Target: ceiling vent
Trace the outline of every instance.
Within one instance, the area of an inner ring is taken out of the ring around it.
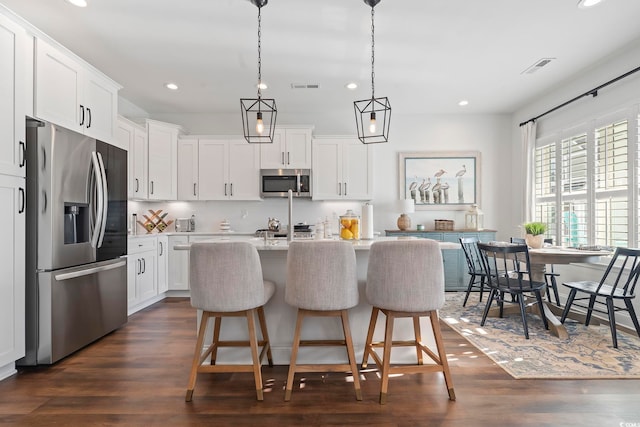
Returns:
[[[532,65],[520,73],[523,74],[532,74],[549,64],[552,60],[556,59],[557,58],[542,58]]]
[[[291,86],[292,89],[319,89],[319,84],[302,84],[292,83]]]

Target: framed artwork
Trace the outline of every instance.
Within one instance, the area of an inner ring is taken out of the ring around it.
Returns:
[[[399,199],[414,199],[416,210],[440,209],[445,210],[467,210],[471,204],[480,204],[480,152],[469,151],[452,152],[411,152],[399,153]]]

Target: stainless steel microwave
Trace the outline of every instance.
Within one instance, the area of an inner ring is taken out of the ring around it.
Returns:
[[[311,171],[308,169],[262,169],[260,186],[261,190],[261,197],[288,197],[288,190],[291,189],[294,197],[311,197]]]

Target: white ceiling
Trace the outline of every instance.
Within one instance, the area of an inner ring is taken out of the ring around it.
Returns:
[[[589,10],[578,9],[576,0],[383,0],[375,9],[376,96],[388,96],[395,113],[511,113],[535,96],[548,91],[612,53],[640,41],[640,0],[608,0]],[[255,97],[257,76],[257,8],[247,0],[90,0],[87,8],[77,8],[61,0],[0,0],[0,2],[124,86],[120,95],[150,113],[239,112],[239,97]],[[353,114],[353,101],[370,97],[370,8],[360,0],[272,0],[262,10],[262,75],[269,87],[262,96],[275,98],[280,112],[315,112],[344,109],[346,114]],[[545,57],[557,58],[535,74],[521,74],[528,67]],[[320,84],[320,89],[292,90],[291,84]],[[181,88],[173,93],[162,86],[171,80]],[[361,85],[353,92],[343,87],[351,80]],[[470,104],[463,109],[456,104],[466,98]]]

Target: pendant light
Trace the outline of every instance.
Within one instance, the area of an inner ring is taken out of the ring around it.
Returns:
[[[261,70],[261,8],[267,4],[268,0],[250,0],[258,9],[258,71],[257,98],[244,98],[240,99],[242,112],[243,130],[244,137],[248,143],[273,143],[277,112],[275,100],[262,98],[261,91],[262,87]]]
[[[360,141],[365,144],[388,142],[388,137],[391,113],[391,109],[389,101],[387,97],[375,98],[374,69],[375,60],[374,17],[374,8],[381,0],[364,0],[364,2],[371,7],[371,90],[372,88],[371,98],[354,102],[357,130]]]

